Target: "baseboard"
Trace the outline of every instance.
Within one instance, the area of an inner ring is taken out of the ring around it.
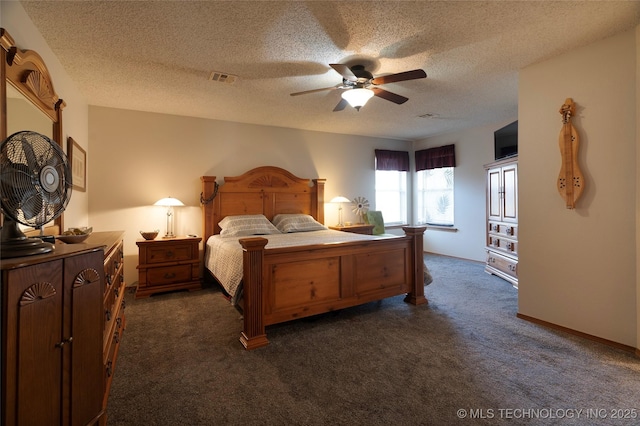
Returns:
[[[483,264],[487,263],[483,260],[478,260],[466,258],[450,255],[440,253],[425,251],[423,251],[423,254],[433,255],[445,257],[453,259],[463,260],[465,261],[472,262],[485,265]]]
[[[618,349],[629,352],[640,358],[640,348],[636,348],[606,339],[595,336],[542,320],[519,313],[517,313],[517,317],[524,320],[549,328],[557,330],[606,345]]]

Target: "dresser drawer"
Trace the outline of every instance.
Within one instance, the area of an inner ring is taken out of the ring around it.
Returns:
[[[189,260],[194,259],[194,249],[197,249],[197,245],[190,243],[172,243],[174,244],[156,245],[147,248],[144,263],[149,264],[155,264],[168,262]]]
[[[517,239],[518,233],[518,226],[513,224],[505,223],[501,222],[489,221],[489,233],[505,237],[508,237],[513,239]]]
[[[517,255],[518,251],[518,242],[498,235],[489,234],[488,239],[489,239],[488,244],[491,248],[502,251],[509,254]]]
[[[192,264],[185,264],[183,265],[179,265],[163,267],[149,268],[147,271],[147,285],[163,285],[191,281],[192,279]]]
[[[495,269],[515,278],[519,277],[518,276],[517,271],[517,266],[518,262],[517,259],[512,259],[508,257],[502,256],[488,249],[487,253],[486,266]]]

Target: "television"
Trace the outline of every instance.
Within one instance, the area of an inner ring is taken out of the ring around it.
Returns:
[[[494,146],[495,160],[502,159],[518,155],[518,122],[517,120],[504,127],[499,129],[494,132]]]

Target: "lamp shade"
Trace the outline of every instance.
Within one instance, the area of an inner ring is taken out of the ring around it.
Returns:
[[[160,206],[170,207],[177,206],[184,206],[184,204],[179,200],[171,197],[167,197],[159,200],[153,205]]]
[[[347,198],[343,196],[337,196],[330,200],[331,203],[347,203],[351,201]]]
[[[184,206],[184,204],[179,200],[172,197],[168,197],[158,200],[154,205],[158,206],[162,206],[167,208],[166,217],[167,218],[166,233],[163,238],[175,238],[174,229],[174,207],[179,206]]]
[[[360,107],[364,106],[370,98],[374,96],[374,92],[372,90],[363,88],[356,88],[344,91],[341,96],[354,108],[359,111]]]

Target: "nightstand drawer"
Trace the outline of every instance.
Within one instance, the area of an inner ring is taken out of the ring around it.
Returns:
[[[154,264],[168,262],[190,260],[194,258],[193,249],[198,247],[196,245],[190,243],[186,244],[176,244],[152,246],[146,250],[146,258],[144,263],[149,264]]]
[[[164,267],[152,268],[147,270],[147,285],[163,285],[189,281],[192,281],[192,264],[186,264],[184,265],[179,265]]]

